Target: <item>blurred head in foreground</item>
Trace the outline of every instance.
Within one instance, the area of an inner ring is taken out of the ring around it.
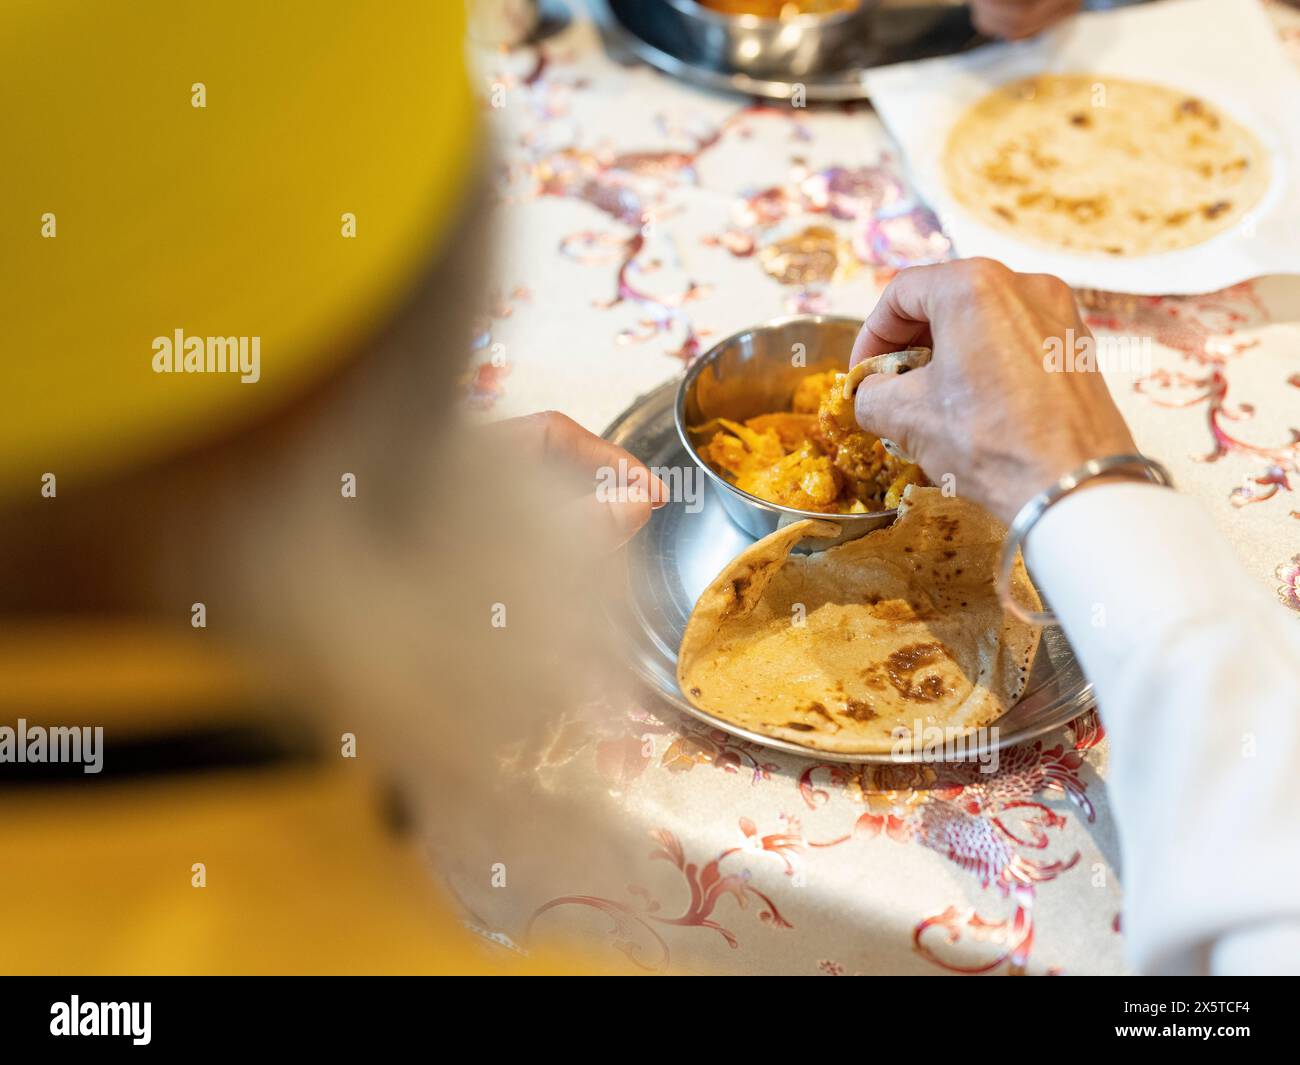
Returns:
[[[25,3],[5,9],[0,81],[6,99],[29,102],[9,116],[24,161],[4,171],[3,254],[12,265],[2,294],[11,350],[0,371],[0,668],[14,680],[0,696],[0,722],[109,723],[104,760],[153,713],[170,728],[233,702],[323,722],[323,758],[292,787],[332,790],[345,732],[372,777],[399,781],[434,852],[479,846],[486,862],[619,860],[562,802],[520,804],[528,768],[582,698],[570,678],[600,674],[594,627],[599,568],[580,561],[600,552],[581,508],[555,505],[573,486],[547,479],[533,459],[538,426],[471,430],[456,416],[455,396],[486,253],[483,154],[463,62],[461,4],[265,5],[241,1],[216,5],[78,3],[58,24],[58,50],[25,45],[55,30],[51,6]],[[176,841],[177,883],[153,896],[177,927],[114,953],[13,953],[11,968],[199,969],[207,941],[223,931],[194,900],[184,835]],[[254,865],[284,859],[298,871],[250,869],[269,883],[303,873],[306,827],[257,813],[289,798],[246,774],[202,801],[237,856],[243,837],[260,839]],[[157,791],[123,814],[123,786],[81,791],[41,823],[42,837],[111,806],[113,824],[149,833],[155,811],[190,801]],[[123,901],[60,880],[79,863],[52,844],[28,874],[6,884],[15,905]],[[388,967],[376,954],[259,954],[234,943],[206,968],[282,970]],[[250,941],[286,919],[251,887],[227,919]],[[467,968],[474,958],[449,941],[438,958],[404,952],[392,967]],[[151,882],[127,851],[115,876],[145,892]],[[16,813],[4,847],[39,848]],[[359,885],[348,904],[385,909]],[[403,935],[399,907],[383,934]],[[222,798],[252,805],[223,815]],[[37,915],[31,942],[48,932]]]

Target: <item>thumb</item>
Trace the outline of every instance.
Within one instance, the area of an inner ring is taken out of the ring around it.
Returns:
[[[885,437],[897,444],[905,453],[915,459],[921,419],[924,413],[922,372],[914,371],[903,375],[869,375],[861,382],[855,395],[854,412],[858,425],[865,431],[880,437]]]

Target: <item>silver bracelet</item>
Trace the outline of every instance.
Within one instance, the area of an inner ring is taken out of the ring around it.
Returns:
[[[1172,479],[1167,469],[1153,459],[1136,453],[1117,455],[1091,460],[1065,475],[1025,503],[1012,522],[1002,549],[997,578],[997,593],[1005,609],[1023,621],[1044,625],[1058,624],[1054,613],[1027,611],[1011,595],[1010,580],[1017,554],[1028,534],[1049,507],[1087,482],[1119,469],[1142,469],[1149,481],[1164,487],[1173,487]]]

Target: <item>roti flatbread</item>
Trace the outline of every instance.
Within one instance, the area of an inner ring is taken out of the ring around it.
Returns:
[[[842,387],[842,399],[851,400],[862,381],[871,374],[889,375],[900,375],[913,369],[928,365],[932,358],[932,349],[923,347],[914,347],[867,358],[852,367],[844,377]]]
[[[943,167],[947,187],[960,204],[986,224],[1024,240],[1083,253],[1137,256],[1190,247],[1232,227],[1264,197],[1272,170],[1267,151],[1251,132],[1201,99],[1164,86],[1093,75],[1041,75],[1009,83],[977,102],[954,125],[945,144]]]
[[[938,488],[907,487],[894,525],[813,555],[790,554],[801,538],[833,538],[840,529],[835,523],[813,519],[797,522],[757,542],[734,559],[701,595],[685,630],[678,657],[678,683],[692,705],[755,732],[822,750],[841,753],[889,752],[902,728],[910,738],[918,727],[973,729],[999,719],[1023,694],[1040,630],[1003,613],[993,583],[1005,527],[976,504],[944,496]],[[1019,559],[1012,577],[1012,595],[1030,610],[1042,605]]]

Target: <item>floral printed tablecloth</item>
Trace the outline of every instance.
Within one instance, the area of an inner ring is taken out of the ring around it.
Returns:
[[[1106,741],[1092,713],[1052,737],[1008,751],[992,777],[962,766],[845,767],[787,758],[687,719],[646,697],[615,717],[577,715],[530,770],[540,791],[566,794],[604,812],[646,845],[640,866],[615,877],[594,868],[552,868],[500,893],[470,874],[448,874],[474,928],[511,947],[562,928],[653,971],[828,973],[1116,973],[1124,971],[1117,841],[1105,794]],[[914,201],[890,138],[868,106],[780,109],[701,91],[608,53],[581,7],[567,29],[538,46],[478,56],[485,114],[494,135],[501,223],[490,312],[479,325],[464,398],[488,418],[556,408],[598,432],[636,398],[664,382],[718,338],[766,318],[809,309],[864,315],[896,268],[949,255],[947,241],[924,206]],[[1300,277],[1269,277],[1201,297],[1168,298],[1079,293],[1097,334],[1152,339],[1150,364],[1109,382],[1142,448],[1167,462],[1182,489],[1202,497],[1250,570],[1287,608],[1300,607]],[[1300,63],[1300,12],[1275,4],[1269,7],[1286,48]]]

